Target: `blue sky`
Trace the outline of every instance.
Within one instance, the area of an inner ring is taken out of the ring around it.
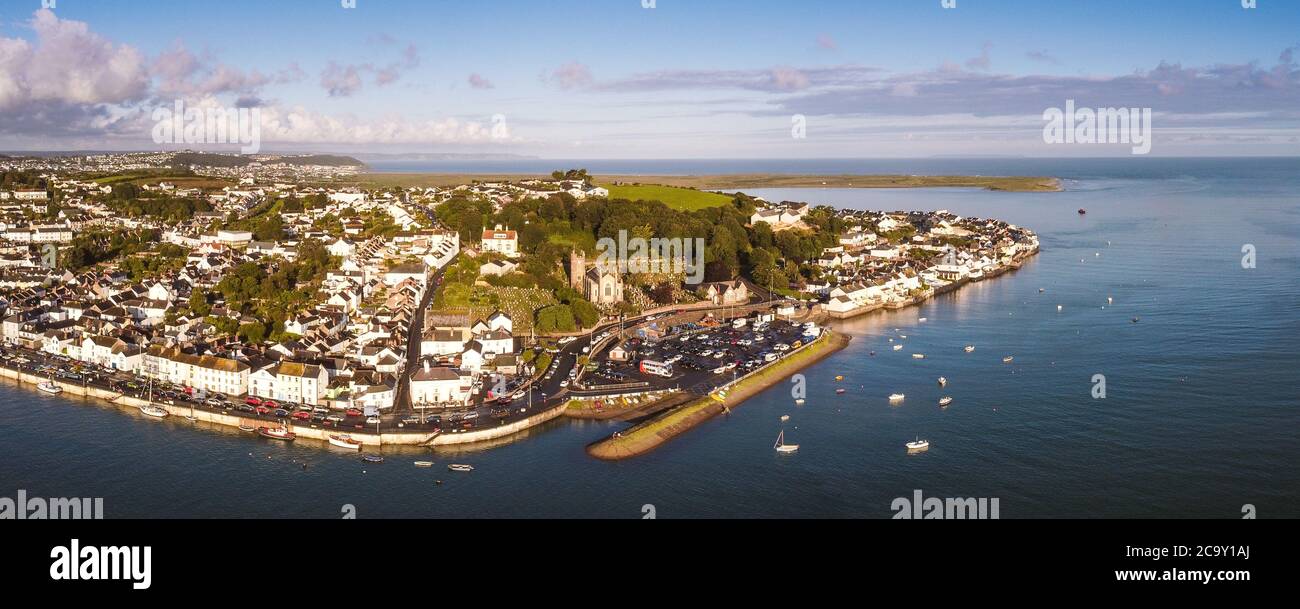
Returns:
[[[774,1],[656,0],[649,10],[639,0],[531,1],[359,0],[348,10],[337,0],[115,2],[58,0],[53,11],[40,11],[40,0],[6,0],[0,7],[0,149],[158,148],[149,138],[149,110],[180,98],[193,105],[259,107],[265,149],[353,152],[496,152],[582,158],[762,157],[766,158],[1013,155],[1122,155],[1127,148],[1103,145],[1063,147],[1042,142],[1042,111],[1075,98],[1081,106],[1150,106],[1155,114],[1155,155],[1300,154],[1300,2],[1259,0],[1255,9],[1243,9],[1240,0],[1024,0],[957,0],[955,9],[943,9],[939,0]],[[794,114],[806,120],[806,138],[790,137]]]

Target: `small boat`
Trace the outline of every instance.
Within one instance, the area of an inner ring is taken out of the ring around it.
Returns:
[[[384,462],[384,457],[377,455],[372,455],[368,454],[362,456],[362,461],[370,463],[380,463]]]
[[[1107,300],[1108,305],[1111,304],[1113,304],[1113,297],[1108,297]]]
[[[835,381],[843,381],[844,379],[845,378],[841,375],[837,375],[835,378]]]
[[[1045,288],[1040,288],[1042,287],[1038,288],[1038,292],[1040,293],[1044,293],[1045,292]]]
[[[782,415],[780,418],[781,421],[784,422],[788,421],[790,417],[788,416],[790,415]]]
[[[976,349],[974,345],[967,345],[964,347],[964,351],[968,353],[972,352]]]
[[[1013,356],[1005,356],[1002,360],[1003,363],[1010,363],[1014,360]]]
[[[257,431],[255,427],[247,425],[239,425],[238,428],[240,431],[247,432],[252,432]]]
[[[1058,304],[1057,307],[1057,311],[1060,312],[1062,311],[1063,307],[1063,306]]]
[[[775,444],[774,448],[778,453],[787,454],[798,451],[799,445],[795,444],[784,444],[784,431],[782,430],[779,434]]]
[[[1133,317],[1131,320],[1132,323],[1137,323],[1139,322],[1139,318],[1137,317]]]
[[[423,468],[432,467],[435,463],[431,461],[415,461],[413,466]]]
[[[1083,208],[1079,208],[1077,212],[1080,215],[1084,215],[1088,212]]]
[[[889,399],[892,403],[893,402],[903,401],[905,398],[905,394],[900,393],[890,394]]]
[[[915,353],[910,356],[914,359],[924,359],[925,355],[921,353]]]
[[[847,391],[845,389],[841,388],[837,389],[836,390],[836,394],[843,394]]]
[[[918,436],[915,441],[906,443],[907,452],[920,452],[928,450],[929,446],[928,440],[920,440]]]
[[[449,464],[448,469],[452,471],[462,472],[466,472],[473,471],[474,469],[473,465],[459,464]]]
[[[947,377],[939,377],[938,380],[938,384],[941,388],[942,387],[946,386],[947,382],[948,382],[946,378]]]
[[[800,406],[805,404],[805,399],[803,398],[799,398],[795,400],[795,404]]]
[[[46,381],[38,384],[38,389],[44,392],[56,395],[62,393],[63,390],[61,386],[51,381]]]
[[[159,418],[164,418],[168,416],[169,412],[161,407],[150,405],[143,405],[139,407],[140,412],[148,416]]]
[[[901,350],[903,347],[904,346],[900,344],[896,344],[893,346],[893,350],[896,351]]]
[[[270,428],[266,427],[258,427],[257,430],[258,435],[270,439],[285,441],[292,441],[296,438],[296,434],[283,427]]]
[[[876,351],[873,350],[869,352],[869,355],[874,357],[876,355]]]
[[[939,405],[942,407],[946,407],[953,402],[953,398],[950,396],[943,396],[939,401]]]
[[[360,450],[362,447],[362,442],[353,438],[349,435],[345,434],[332,434],[328,436],[328,441],[330,445],[350,450]]]
[[[922,317],[918,319],[918,322],[923,323],[928,321],[928,318],[926,317]]]

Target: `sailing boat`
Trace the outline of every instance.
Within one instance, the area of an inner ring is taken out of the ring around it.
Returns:
[[[785,454],[792,453],[798,450],[799,445],[795,444],[784,444],[784,429],[779,434],[775,444],[774,449],[779,453]]]
[[[152,377],[149,382],[148,397],[148,403],[139,407],[140,412],[145,415],[157,418],[166,418],[170,413],[165,409],[154,405],[152,401]]]

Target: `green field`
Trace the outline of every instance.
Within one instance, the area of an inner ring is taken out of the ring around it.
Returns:
[[[732,197],[726,195],[686,188],[656,185],[622,185],[600,184],[610,191],[609,199],[646,200],[658,200],[675,209],[689,211],[731,204]]]

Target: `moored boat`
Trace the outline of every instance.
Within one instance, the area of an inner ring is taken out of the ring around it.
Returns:
[[[473,465],[461,464],[449,464],[448,469],[452,471],[462,472],[466,472],[473,471],[474,469]]]
[[[257,430],[258,435],[270,439],[293,442],[297,435],[283,427],[270,428],[266,427],[258,427]]]
[[[938,384],[941,388],[942,387],[946,386],[947,382],[948,382],[946,378],[947,377],[939,377],[938,380]]]
[[[143,405],[139,407],[140,412],[145,415],[157,418],[164,418],[170,415],[168,411],[160,407],[151,404],[147,405]]]
[[[846,390],[842,388],[836,389],[836,394],[842,394],[846,393]]]
[[[63,390],[61,386],[51,381],[46,381],[41,383],[37,386],[40,391],[56,395],[62,393]]]
[[[377,455],[368,454],[362,456],[362,460],[369,463],[380,463],[384,462],[384,457]]]
[[[905,394],[900,393],[896,393],[889,396],[889,400],[892,402],[897,402],[905,400]]]
[[[1012,356],[1005,356],[1002,360],[1003,363],[1010,363],[1013,361],[1014,357]]]
[[[837,375],[835,378],[835,381],[843,381],[844,379],[845,378],[841,375]]]
[[[775,444],[774,448],[778,453],[787,454],[795,452],[799,449],[799,445],[795,444],[784,444],[784,431],[782,430],[779,434]]]
[[[240,431],[247,432],[252,432],[257,431],[255,427],[248,425],[239,425],[238,428]]]
[[[974,351],[976,346],[972,345],[967,345],[964,347],[964,351],[968,353]]]
[[[803,398],[799,398],[795,400],[795,404],[800,406],[805,404],[805,399]]]
[[[925,355],[921,353],[913,353],[912,356],[913,359],[924,359]]]
[[[413,466],[423,468],[432,467],[435,463],[431,461],[415,461]]]
[[[949,405],[953,402],[953,398],[950,396],[944,396],[939,400],[939,404],[941,407],[945,407]]]
[[[896,351],[901,350],[903,347],[904,346],[900,344],[896,344],[893,346],[893,350]]]
[[[353,438],[349,435],[345,434],[332,434],[328,436],[328,443],[333,446],[350,450],[360,450],[362,447],[362,442]]]
[[[905,445],[909,453],[910,452],[920,452],[928,450],[929,446],[928,440],[922,440],[917,437],[916,441],[909,442]]]

